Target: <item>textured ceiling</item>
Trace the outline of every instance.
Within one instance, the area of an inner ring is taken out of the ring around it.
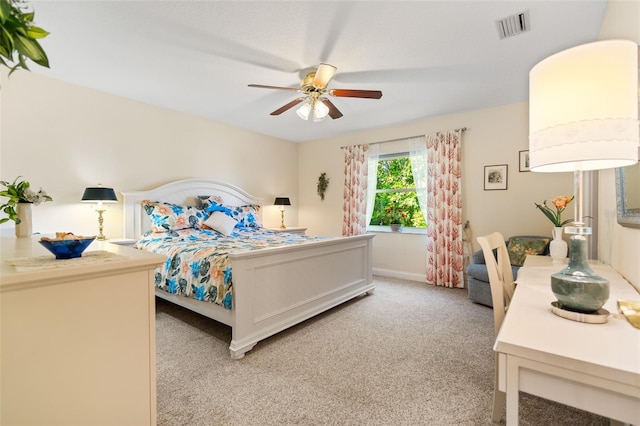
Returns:
[[[99,90],[298,143],[367,129],[389,126],[428,117],[524,101],[528,99],[528,72],[538,61],[558,51],[597,39],[607,3],[600,0],[576,1],[334,1],[31,1],[37,24],[52,33],[41,42],[50,58],[51,70],[32,65],[32,71]],[[249,83],[295,87],[308,70],[322,62],[333,64],[338,69],[328,88],[382,90],[383,99],[330,98],[345,116],[336,120],[327,119],[318,123],[302,121],[292,109],[277,117],[268,114],[297,97],[298,93],[246,87]],[[516,36],[499,40],[495,20],[529,10],[531,30]]]

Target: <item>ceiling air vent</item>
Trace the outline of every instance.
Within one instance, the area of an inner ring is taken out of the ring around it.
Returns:
[[[496,22],[498,33],[500,39],[511,37],[530,30],[530,23],[529,12],[528,10],[522,13],[515,14],[497,21]]]

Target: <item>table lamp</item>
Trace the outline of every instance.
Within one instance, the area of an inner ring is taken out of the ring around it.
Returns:
[[[559,308],[587,314],[597,312],[609,298],[609,282],[592,271],[587,258],[587,239],[592,230],[583,223],[583,171],[622,167],[636,163],[638,159],[639,130],[638,113],[638,44],[625,40],[609,40],[586,44],[571,48],[550,56],[534,66],[530,72],[529,110],[530,118],[530,169],[535,172],[574,172],[575,221],[564,229],[571,235],[569,245],[569,265],[561,271],[551,276],[551,286]]]
[[[281,224],[280,228],[282,229],[286,229],[286,227],[284,223],[284,206],[288,206],[291,205],[290,201],[288,197],[276,197],[274,203],[274,205],[280,206],[281,216]]]
[[[84,192],[82,199],[83,202],[97,202],[98,206],[96,210],[98,212],[99,234],[96,238],[98,240],[104,240],[107,238],[103,234],[103,214],[106,210],[103,209],[102,203],[118,202],[115,192],[112,188],[107,188],[100,186],[96,187],[87,187]]]

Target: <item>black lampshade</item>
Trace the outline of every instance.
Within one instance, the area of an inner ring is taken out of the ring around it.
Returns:
[[[84,192],[82,197],[82,201],[93,201],[114,202],[118,201],[115,193],[113,188],[99,187],[87,187]]]
[[[274,205],[280,205],[287,206],[291,205],[290,201],[288,197],[276,197],[274,203]]]

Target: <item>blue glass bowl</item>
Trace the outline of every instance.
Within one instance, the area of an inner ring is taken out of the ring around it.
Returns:
[[[93,237],[65,240],[40,240],[39,242],[48,250],[55,255],[56,259],[68,259],[80,257],[85,249],[94,241],[95,237]]]

